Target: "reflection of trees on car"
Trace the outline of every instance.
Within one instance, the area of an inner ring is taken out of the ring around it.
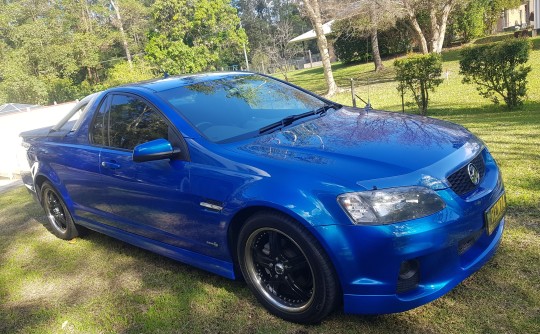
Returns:
[[[168,135],[168,125],[159,114],[145,103],[137,98],[120,95],[115,95],[112,102],[109,118],[109,146],[132,150],[137,145],[154,139],[163,138],[167,139]]]

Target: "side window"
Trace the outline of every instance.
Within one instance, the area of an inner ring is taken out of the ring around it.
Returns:
[[[104,121],[108,103],[109,98],[105,98],[96,114],[93,122],[90,128],[90,140],[93,144],[100,145],[105,145],[105,130]]]
[[[108,129],[107,146],[131,150],[136,146],[142,143],[161,138],[168,139],[169,126],[167,122],[160,113],[155,110],[140,99],[132,96],[118,95],[114,95],[111,102],[108,120]]]

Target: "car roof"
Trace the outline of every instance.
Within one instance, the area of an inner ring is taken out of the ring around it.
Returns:
[[[160,79],[154,79],[146,81],[119,86],[123,88],[144,88],[156,92],[160,92],[179,87],[219,79],[236,76],[250,75],[255,73],[249,72],[214,72],[210,73],[205,73],[180,76],[172,76]]]

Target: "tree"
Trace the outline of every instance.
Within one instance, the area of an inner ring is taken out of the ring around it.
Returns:
[[[129,49],[128,43],[121,16],[120,11],[118,4],[116,4],[114,0],[110,0],[110,3],[113,9],[114,9],[116,20],[114,21],[120,32],[121,37],[124,50],[125,50],[126,58],[130,68],[132,68],[132,58],[131,53]]]
[[[418,107],[422,115],[426,115],[429,102],[429,91],[434,91],[436,87],[440,85],[444,80],[440,78],[442,71],[442,60],[440,55],[432,53],[433,54],[412,56],[393,62],[396,69],[396,79],[399,83],[398,88],[402,93],[407,89],[411,92]]]
[[[367,61],[371,60],[371,38],[364,33],[351,30],[346,21],[342,20],[334,23],[332,28],[336,38],[334,42],[335,51],[338,58],[343,62]],[[412,51],[414,37],[411,31],[407,27],[403,19],[397,21],[395,26],[382,31],[378,31],[379,48],[381,57],[406,53]]]
[[[429,53],[427,41],[421,26],[418,21],[419,7],[418,9],[419,1],[417,0],[401,0],[401,4],[408,18],[411,25],[411,29],[415,32],[420,49],[421,53],[425,54]]]
[[[240,22],[235,8],[233,8],[228,0],[202,0],[194,2],[189,0],[157,0],[152,7],[155,31],[151,33],[151,37],[146,47],[147,59],[159,67],[164,71],[171,74],[190,73],[220,68],[234,62],[238,64],[241,60],[243,44],[248,42],[244,31],[240,26]]]
[[[430,52],[441,53],[444,42],[449,15],[458,4],[466,4],[472,0],[433,0],[429,1],[419,0],[398,0],[410,21],[411,27],[416,33],[421,52],[425,54]],[[429,31],[421,26],[418,21],[418,17],[422,12],[426,12],[429,17]]]
[[[250,50],[249,57],[257,69],[264,72],[267,69],[279,69],[285,76],[288,66],[281,66],[291,61],[295,56],[299,55],[301,45],[298,43],[289,44],[288,41],[296,36],[305,32],[310,25],[309,19],[301,15],[297,5],[298,0],[275,0],[271,1],[257,0],[236,0],[235,5],[238,10],[244,28],[249,40]]]
[[[287,75],[292,66],[292,59],[303,52],[302,51],[298,43],[288,43],[294,36],[292,23],[285,19],[279,22],[276,27],[276,31],[273,38],[270,42],[270,45],[265,48],[268,59],[270,65],[278,69],[285,78],[286,82],[289,80]]]
[[[486,31],[484,19],[486,15],[486,11],[485,4],[480,1],[473,1],[465,5],[461,5],[457,7],[449,21],[446,39],[455,40],[456,38],[461,40],[466,43],[471,41],[472,39],[483,36],[484,32]]]
[[[485,8],[486,12],[485,18],[486,32],[488,34],[493,32],[497,21],[501,16],[504,10],[516,8],[522,4],[523,0],[478,0],[478,2],[482,3]]]
[[[108,69],[107,74],[107,78],[104,82],[104,87],[112,87],[124,84],[141,81],[153,78],[154,74],[150,65],[148,62],[141,58],[135,58],[132,63],[125,61],[119,62],[115,64],[112,68]]]
[[[341,17],[346,17],[345,21],[354,34],[362,33],[369,35],[371,42],[374,65],[377,72],[384,69],[380,52],[378,35],[380,30],[386,30],[393,26],[402,15],[402,11],[397,9],[393,0],[355,0],[343,8],[340,14]]]
[[[527,76],[532,67],[523,65],[528,61],[531,45],[529,41],[525,39],[514,39],[497,43],[495,43],[471,47],[461,50],[462,58],[460,61],[460,73],[464,75],[463,83],[475,83],[480,94],[486,98],[490,98],[494,103],[499,104],[499,98],[501,96],[510,110],[522,104],[527,91]]]
[[[4,3],[0,8],[0,88],[4,101],[27,103],[43,103],[62,102],[78,98],[82,95],[102,88],[102,82],[108,77],[108,69],[120,59],[125,59],[127,48],[131,55],[140,51],[148,30],[148,1],[128,0],[110,0],[75,1],[21,0],[12,0]],[[122,14],[120,19],[125,33],[121,34],[118,25],[118,17],[115,13],[113,4],[117,6]]]
[[[303,9],[310,20],[317,37],[317,42],[323,63],[324,75],[327,86],[326,96],[333,96],[338,90],[338,89],[333,76],[328,48],[328,43],[323,31],[322,25],[323,25],[319,3],[319,0],[302,0]]]

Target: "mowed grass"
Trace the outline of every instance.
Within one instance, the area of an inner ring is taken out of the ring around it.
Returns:
[[[45,220],[43,211],[23,188],[0,194],[0,333],[417,333],[540,333],[540,53],[538,46],[531,56],[533,71],[529,76],[529,100],[521,111],[508,112],[479,97],[474,87],[461,84],[458,74],[457,51],[445,52],[445,68],[449,68],[450,80],[439,87],[432,97],[430,115],[462,124],[481,137],[487,144],[502,168],[509,204],[505,234],[498,252],[488,264],[445,296],[429,304],[404,313],[378,316],[345,315],[338,309],[319,325],[305,326],[289,323],[268,314],[255,300],[243,282],[229,280],[162,257],[96,233],[68,242],[55,238],[41,225]],[[400,97],[396,90],[391,62],[387,62],[387,71],[381,74],[372,73],[372,64],[351,66],[337,65],[334,72],[341,87],[348,87],[348,78],[353,77],[360,82],[371,79],[370,96],[374,107],[396,111],[401,109]],[[295,72],[291,76],[293,82],[320,93],[324,92],[324,80],[320,68]],[[350,95],[344,92],[335,99],[350,105]],[[357,93],[365,99],[367,92],[366,86],[358,86]]]

